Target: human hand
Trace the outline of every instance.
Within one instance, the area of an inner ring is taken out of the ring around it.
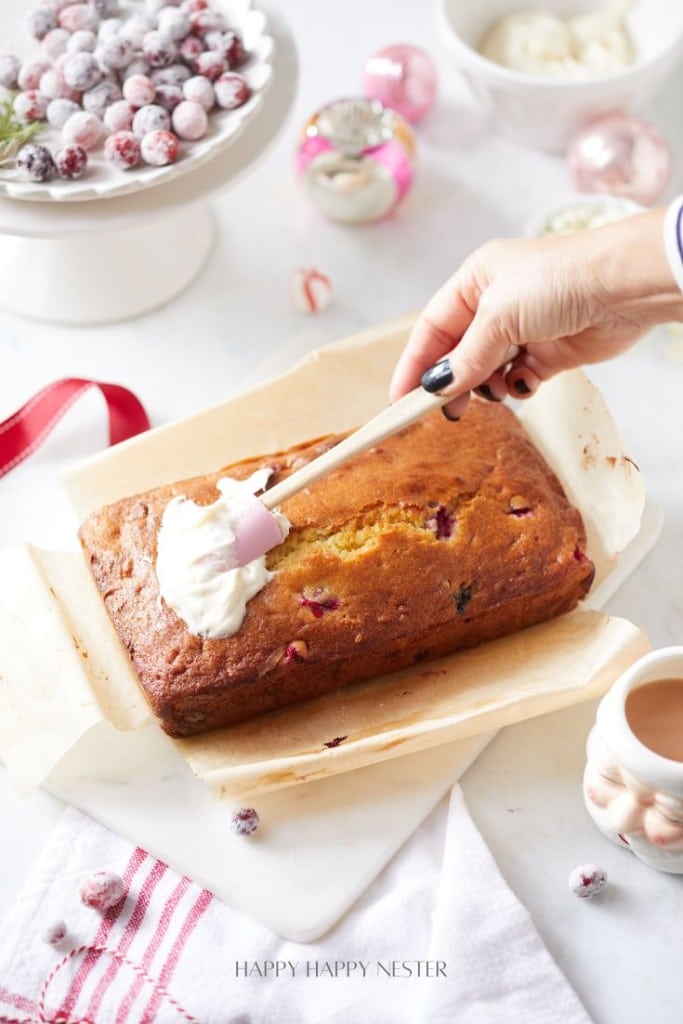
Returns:
[[[491,241],[475,251],[424,308],[395,370],[391,387],[392,402],[419,384],[430,367],[448,357],[423,383],[428,389],[455,396],[445,407],[446,414],[456,418],[464,409],[471,389],[492,400],[530,397],[542,382],[563,370],[612,358],[627,349],[655,324],[683,318],[683,297],[668,265],[662,241],[663,211],[652,211],[600,228],[562,237]]]

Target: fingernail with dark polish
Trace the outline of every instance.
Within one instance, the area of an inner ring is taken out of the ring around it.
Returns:
[[[532,390],[528,385],[524,379],[520,378],[515,381],[513,385],[514,389],[518,394],[522,395],[526,395],[531,394]]]
[[[461,419],[459,416],[455,416],[451,415],[445,406],[441,406],[441,411],[445,418],[451,422],[457,422]]]
[[[421,378],[422,387],[429,393],[437,392],[446,387],[453,382],[453,373],[450,364],[448,360],[442,360],[426,371]]]
[[[474,389],[476,393],[486,400],[494,402],[500,402],[501,400],[493,394],[491,389],[488,385],[484,384]]]

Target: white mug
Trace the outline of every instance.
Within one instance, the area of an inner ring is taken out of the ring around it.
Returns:
[[[671,735],[666,757],[654,750],[655,742],[645,745],[642,739],[645,720],[635,715],[635,708],[662,691],[652,691],[646,695],[645,688],[663,680],[683,680],[683,645],[653,651],[638,661],[614,683],[599,705],[595,725],[588,738],[583,790],[587,810],[602,833],[615,843],[630,850],[650,867],[673,873],[683,873],[683,717],[678,720],[680,727],[680,752],[671,748]],[[672,701],[667,708],[668,725],[673,728],[676,722],[676,711],[683,715],[680,701]],[[627,707],[629,695],[642,689],[637,698],[631,698],[632,711]],[[683,682],[676,692],[683,693]]]

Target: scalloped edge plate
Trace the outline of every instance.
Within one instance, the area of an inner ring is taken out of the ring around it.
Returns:
[[[25,201],[56,202],[72,202],[106,198],[143,190],[171,180],[197,168],[235,140],[262,107],[264,95],[273,78],[274,39],[266,34],[267,20],[263,11],[251,9],[251,0],[213,0],[212,6],[226,14],[242,35],[246,46],[251,55],[250,59],[240,70],[252,89],[252,96],[243,106],[231,111],[224,111],[214,108],[209,117],[209,131],[204,138],[194,143],[181,141],[181,157],[176,163],[162,167],[140,166],[129,171],[118,170],[106,161],[101,147],[89,154],[89,166],[85,176],[75,181],[54,180],[44,184],[22,181],[14,170],[0,170],[0,196]],[[60,131],[50,129],[38,138],[54,148],[60,141]],[[143,6],[138,3],[123,3],[121,7],[133,9]]]

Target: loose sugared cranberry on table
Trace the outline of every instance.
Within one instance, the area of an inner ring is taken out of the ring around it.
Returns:
[[[45,146],[33,143],[29,143],[20,150],[16,158],[15,166],[21,177],[32,182],[44,182],[52,175],[54,168],[53,160],[49,150]]]
[[[214,83],[214,89],[218,105],[224,109],[231,110],[242,106],[249,98],[251,94],[250,87],[242,75],[232,72],[227,72],[219,77]]]
[[[72,144],[63,147],[56,152],[53,159],[56,170],[60,177],[68,180],[72,180],[81,177],[87,167],[88,160],[86,151],[79,145]]]
[[[259,816],[254,808],[241,808],[233,813],[230,824],[232,830],[235,834],[242,835],[251,835],[258,829],[260,821]]]
[[[58,945],[63,941],[67,934],[67,927],[65,922],[61,920],[57,920],[47,925],[42,931],[40,937],[44,943],[54,946]]]
[[[568,881],[569,887],[573,894],[580,898],[590,899],[602,890],[607,881],[607,875],[604,869],[593,864],[584,864],[574,869],[569,876]]]
[[[141,152],[140,141],[132,131],[126,130],[119,130],[108,136],[104,145],[104,154],[106,159],[119,169],[126,170],[130,169],[139,163]]]
[[[81,885],[79,892],[80,899],[83,904],[94,909],[105,911],[119,904],[125,896],[125,886],[120,876],[111,872],[101,871],[94,874]]]
[[[179,153],[179,148],[177,136],[170,131],[159,130],[150,132],[142,138],[141,151],[142,159],[147,163],[154,166],[164,166],[177,160]]]

